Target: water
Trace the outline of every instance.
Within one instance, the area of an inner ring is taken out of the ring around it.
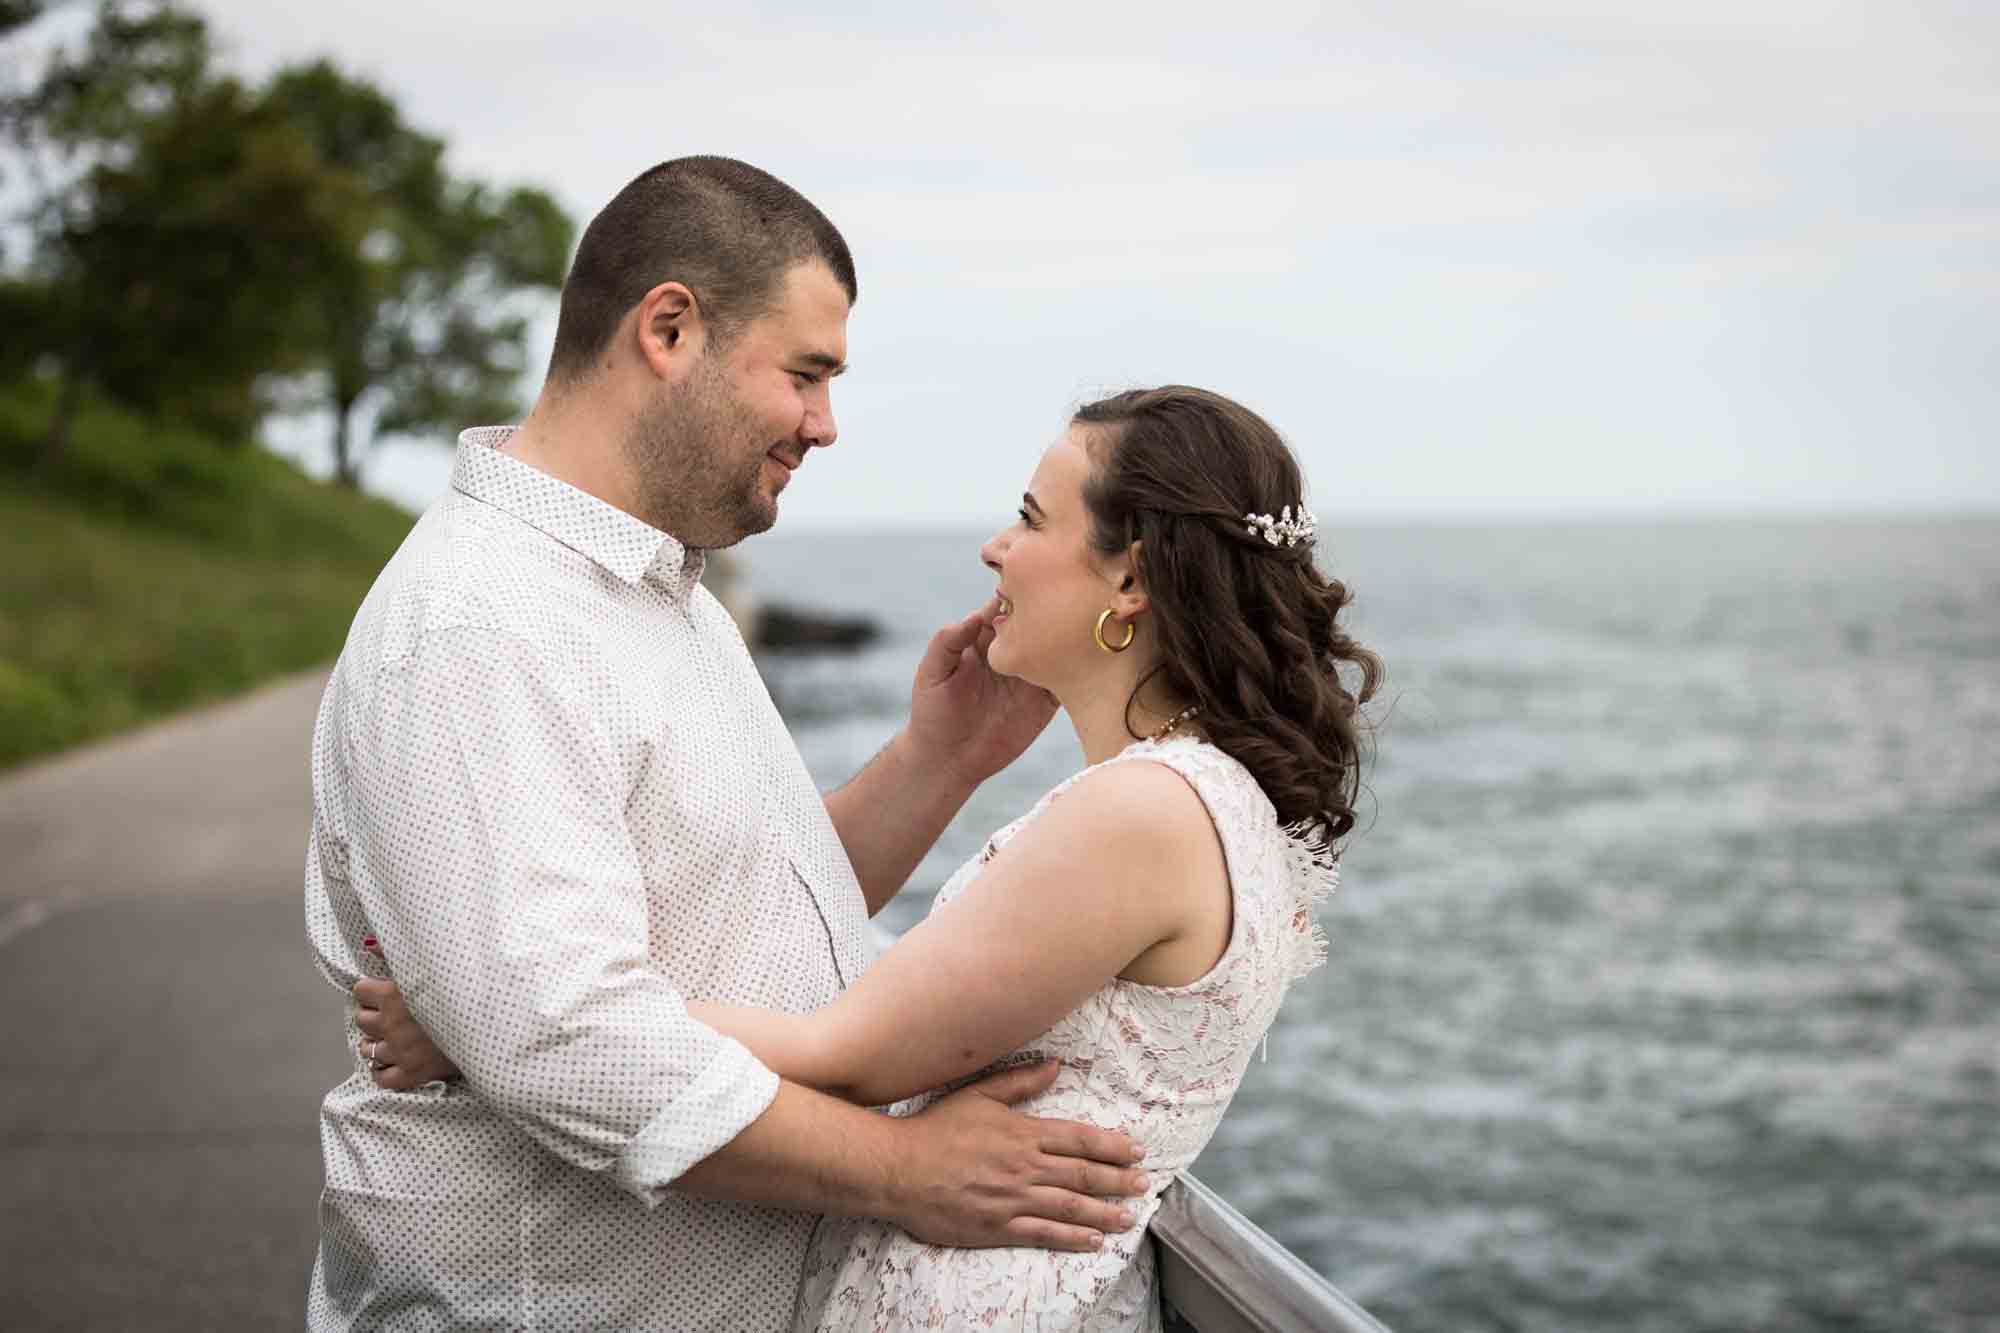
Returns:
[[[1326,914],[1333,959],[1295,990],[1198,1173],[1294,1251],[1399,1330],[2000,1330],[2000,520],[1470,527],[1324,527],[1322,559],[1359,593],[1355,630],[1389,665],[1377,754],[1339,895]],[[916,656],[932,628],[981,602],[992,587],[970,534],[763,536],[746,549],[760,596],[875,615],[887,641],[859,657],[770,662],[771,683],[820,782],[837,784],[899,725]],[[1061,718],[1017,766],[978,793],[885,919],[902,929],[961,858],[1081,761]]]

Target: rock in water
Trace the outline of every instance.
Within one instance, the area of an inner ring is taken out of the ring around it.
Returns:
[[[880,633],[879,626],[869,617],[837,615],[801,608],[759,603],[751,596],[740,556],[730,551],[709,552],[702,580],[736,622],[753,652],[853,651],[873,641]]]
[[[868,617],[841,616],[768,604],[759,609],[752,645],[755,650],[781,652],[827,651],[852,651],[872,642],[880,633],[876,623]]]

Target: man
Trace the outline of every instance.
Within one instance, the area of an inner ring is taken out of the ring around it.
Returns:
[[[845,367],[845,324],[857,287],[845,242],[813,205],[766,173],[722,158],[666,162],[629,184],[587,228],[565,288],[548,379],[523,426],[464,433],[449,494],[423,516],[364,602],[326,692],[313,740],[314,822],[307,863],[307,925],[323,974],[343,991],[381,965],[362,943],[377,936],[413,1012],[466,1077],[419,1093],[378,1090],[364,1065],[324,1099],[322,1241],[308,1300],[312,1328],[759,1329],[786,1327],[816,1212],[883,1216],[936,1243],[1090,1248],[1097,1232],[1129,1226],[1118,1198],[1141,1190],[1134,1145],[1119,1135],[1017,1115],[1005,1106],[1044,1087],[1053,1070],[1016,1071],[899,1121],[781,1082],[738,1045],[687,1017],[683,996],[802,1011],[824,1003],[862,967],[864,916],[892,896],[976,784],[1014,758],[1051,717],[1050,700],[987,671],[979,616],[940,631],[919,667],[909,726],[851,784],[821,801],[726,615],[698,583],[704,553],[770,526],[791,473],[835,436],[828,384]]]

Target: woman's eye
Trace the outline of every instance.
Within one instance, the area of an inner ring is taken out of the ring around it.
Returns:
[[[1023,507],[1016,510],[1023,526],[1033,529],[1035,525],[1034,522],[1028,511]]]

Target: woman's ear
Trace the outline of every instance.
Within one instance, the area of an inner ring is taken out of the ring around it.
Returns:
[[[1150,607],[1150,600],[1141,575],[1139,559],[1142,543],[1134,540],[1125,551],[1108,562],[1107,573],[1113,587],[1111,606],[1116,616],[1121,619],[1130,619],[1144,613]]]

